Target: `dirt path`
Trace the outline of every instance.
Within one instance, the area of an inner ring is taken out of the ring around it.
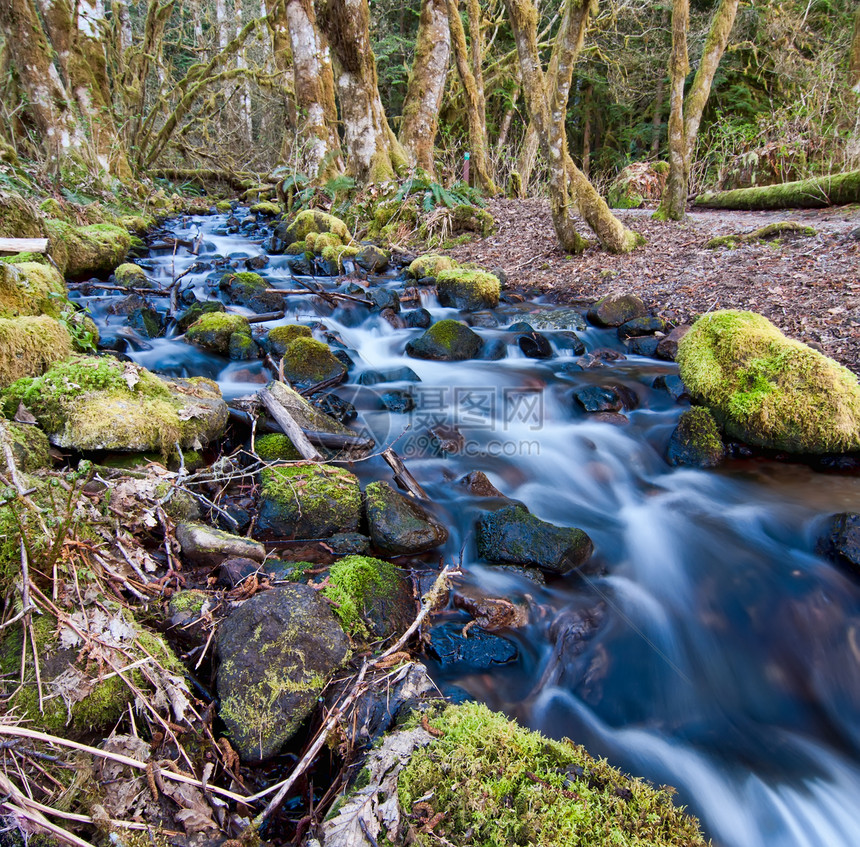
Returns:
[[[592,247],[580,256],[566,256],[557,246],[546,201],[540,200],[494,200],[489,207],[497,222],[496,234],[449,251],[456,260],[504,269],[511,287],[532,297],[539,293],[556,303],[591,302],[611,290],[635,291],[655,312],[675,323],[689,322],[695,315],[721,308],[746,308],[766,316],[786,333],[822,350],[860,375],[860,206],[778,212],[694,211],[683,224],[654,222],[650,210],[620,212],[620,218],[647,238],[647,245],[627,256],[616,256]],[[792,220],[816,228],[817,236],[784,240],[780,243],[756,243],[733,249],[706,249],[705,244],[715,236],[750,232],[769,222]],[[589,233],[583,222],[581,232]]]

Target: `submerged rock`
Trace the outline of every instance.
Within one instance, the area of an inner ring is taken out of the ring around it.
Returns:
[[[409,342],[406,347],[407,355],[414,358],[442,361],[460,361],[475,358],[480,354],[482,343],[481,337],[463,323],[449,319],[445,319],[434,324],[420,337]]]
[[[515,642],[477,627],[469,629],[467,635],[463,636],[463,624],[454,622],[449,622],[432,628],[430,635],[429,652],[437,661],[441,667],[464,666],[473,671],[489,671],[496,667],[510,663],[517,659],[519,652]]]
[[[541,520],[530,514],[520,506],[514,505],[483,515],[478,522],[476,536],[478,556],[484,560],[493,563],[527,565],[563,575],[579,568],[590,558],[593,550],[592,541],[582,529],[568,527],[560,527]]]
[[[819,553],[843,567],[855,575],[860,577],[860,514],[854,513],[841,513],[833,516],[829,519],[827,528],[819,540],[817,547]]]
[[[529,314],[529,323],[536,330],[544,329],[553,330],[584,331],[588,329],[588,325],[584,317],[577,311],[573,309],[553,309]]]
[[[702,407],[696,407],[683,413],[671,436],[667,451],[667,459],[670,465],[706,468],[717,467],[725,458],[725,449],[718,426],[709,411]]]
[[[232,745],[245,762],[261,762],[273,756],[294,733],[313,709],[330,676],[345,662],[349,653],[348,640],[332,611],[314,589],[303,585],[288,585],[255,595],[232,612],[219,626],[217,640],[220,663],[217,682],[220,701],[219,714],[229,732]]]
[[[449,534],[447,528],[418,503],[395,491],[386,481],[368,483],[365,493],[366,510],[371,539],[377,548],[392,555],[415,554],[428,551],[445,543]]]
[[[681,376],[694,398],[705,404],[728,434],[752,445],[795,453],[845,452],[860,449],[860,387],[856,376],[837,363],[798,341],[788,338],[764,317],[751,312],[727,310],[711,313],[700,318],[679,344],[677,358]]]

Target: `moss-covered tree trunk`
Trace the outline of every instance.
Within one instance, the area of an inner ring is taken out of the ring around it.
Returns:
[[[370,16],[367,0],[318,0],[317,11],[320,27],[330,46],[335,66],[335,79],[344,131],[344,143],[347,155],[347,171],[360,183],[382,182],[391,179],[408,165],[406,154],[389,126],[379,93],[375,58],[370,43]]]
[[[431,175],[435,174],[434,154],[439,112],[442,101],[450,58],[451,42],[446,0],[422,0],[421,10],[412,69],[405,98],[399,139],[407,154],[410,165],[421,168]]]
[[[670,171],[663,197],[655,216],[659,219],[681,220],[684,216],[690,175],[698,131],[717,69],[724,53],[736,18],[739,0],[721,0],[713,16],[694,81],[685,99],[684,84],[690,69],[687,48],[687,32],[689,25],[689,0],[673,0],[673,45],[670,63],[671,101],[669,128]]]
[[[849,85],[855,93],[860,94],[860,8],[859,6],[855,14],[853,38],[849,58]]]
[[[713,208],[756,210],[799,208],[821,208],[833,205],[860,203],[860,169],[847,173],[768,186],[763,186],[702,194],[695,199],[695,205]]]
[[[282,143],[280,156],[283,163],[289,161],[298,124],[298,118],[294,86],[294,73],[292,52],[286,10],[286,0],[265,0],[265,16],[271,43],[272,58],[276,71],[281,75],[287,127]]]
[[[465,32],[457,0],[447,0],[447,4],[451,38],[457,69],[464,90],[472,167],[478,183],[486,193],[495,194],[498,190],[492,178],[488,154],[486,126],[486,115],[482,89],[480,90],[474,74],[466,39]],[[480,32],[480,25],[475,26]]]

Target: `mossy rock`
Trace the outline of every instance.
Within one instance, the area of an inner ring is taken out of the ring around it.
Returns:
[[[377,481],[368,484],[365,491],[366,514],[371,538],[378,549],[388,554],[416,554],[429,551],[445,543],[449,536],[447,528],[421,505],[396,491],[387,482]]]
[[[131,234],[138,236],[143,236],[156,225],[157,221],[152,215],[132,214],[124,215],[119,218],[118,223]]]
[[[229,338],[227,354],[230,359],[236,361],[244,361],[256,358],[260,352],[259,347],[251,336],[243,332],[234,332]]]
[[[441,836],[450,844],[493,845],[538,844],[542,847],[569,847],[573,845],[627,845],[631,847],[707,847],[697,820],[673,804],[671,789],[657,789],[644,780],[630,777],[570,741],[556,741],[524,728],[481,704],[470,703],[448,707],[429,723],[437,731],[427,745],[417,747],[396,780],[399,805],[408,814],[419,800],[427,804],[426,817],[439,821],[431,833],[410,825],[408,841],[422,847],[438,844]]]
[[[72,279],[79,279],[95,275],[106,275],[112,272],[125,261],[131,245],[131,237],[125,229],[109,224],[95,224],[83,227],[76,227],[56,219],[45,220],[45,229],[48,236],[50,253],[57,265],[66,276]]]
[[[40,214],[31,202],[15,192],[0,190],[0,236],[14,238],[38,238],[43,236]]]
[[[339,532],[353,532],[358,530],[361,513],[361,494],[357,478],[350,471],[332,466],[300,463],[262,469],[260,476],[261,481],[258,526],[261,531],[280,537],[309,538],[325,538]]]
[[[294,324],[285,324],[272,328],[266,336],[266,347],[273,357],[280,359],[285,353],[290,344],[299,337],[312,338],[312,332],[310,328],[302,325]]]
[[[466,325],[457,321],[446,319],[433,324],[423,335],[406,344],[406,354],[413,358],[443,361],[461,361],[476,358],[480,353],[483,344],[481,338]]]
[[[53,317],[43,316],[26,316],[12,319],[0,318],[0,389],[22,378],[39,376],[54,364],[67,358],[73,354],[73,343],[68,330]]]
[[[50,261],[45,254],[28,252],[21,252],[16,254],[0,256],[0,263],[15,264],[19,264],[29,262],[46,265],[50,265]]]
[[[258,437],[255,441],[256,454],[266,462],[281,461],[292,461],[302,459],[301,455],[289,437],[281,433],[271,433]]]
[[[253,272],[232,272],[222,276],[218,287],[228,294],[232,302],[245,306],[260,314],[283,309],[284,299],[282,294],[268,292],[269,285],[264,278]]]
[[[671,436],[667,451],[667,460],[671,465],[704,468],[717,467],[725,458],[725,449],[719,428],[710,412],[705,407],[697,407],[684,412]]]
[[[202,315],[186,330],[185,337],[186,341],[209,352],[224,355],[229,355],[231,336],[235,333],[244,334],[250,338],[250,326],[248,320],[244,316],[217,312],[211,312]]]
[[[359,252],[359,248],[351,245],[345,246],[325,246],[321,251],[322,258],[333,266],[337,267],[339,271],[344,270],[344,260],[349,259],[355,259]]]
[[[269,201],[261,201],[252,205],[250,208],[250,213],[257,215],[274,218],[281,214],[282,210],[281,206],[277,203]]]
[[[12,318],[24,315],[47,315],[55,318],[60,316],[63,304],[67,305],[65,282],[56,269],[47,264],[25,262],[16,264],[0,263],[0,318]]]
[[[223,432],[228,420],[228,411],[216,383],[204,378],[163,380],[142,367],[130,363],[122,363],[110,357],[73,356],[54,365],[40,377],[19,379],[0,393],[4,414],[13,416],[20,403],[30,410],[55,445],[80,451],[99,450],[126,452],[143,452],[157,450],[166,455],[179,443],[181,448],[198,447],[216,438]]]
[[[216,300],[211,300],[204,302],[196,302],[189,306],[180,316],[177,320],[176,328],[179,333],[184,333],[201,317],[205,314],[214,313],[222,313],[226,312],[224,304]]]
[[[594,324],[601,327],[618,327],[634,319],[647,317],[648,311],[644,302],[638,295],[623,293],[611,293],[600,299],[588,309],[587,318]]]
[[[293,384],[300,388],[305,388],[324,381],[345,377],[347,370],[345,365],[333,355],[328,345],[314,339],[299,335],[285,349],[283,355],[283,368],[285,377]]]
[[[10,421],[3,421],[4,425],[9,437],[9,441],[16,467],[20,471],[27,473],[51,466],[51,460],[49,452],[50,443],[44,432],[37,426],[26,424],[21,424]],[[3,473],[8,473],[5,454],[0,453],[0,467]]]
[[[118,285],[129,288],[153,288],[153,284],[148,278],[143,268],[132,263],[122,263],[114,272],[114,277]]]
[[[500,280],[493,274],[483,271],[459,268],[440,271],[436,277],[439,300],[442,305],[468,311],[475,311],[487,308],[494,308],[499,304]]]
[[[430,254],[415,259],[409,266],[408,273],[417,279],[430,278],[436,279],[441,272],[455,268],[456,264],[450,257],[440,255]]]
[[[257,594],[233,611],[219,627],[217,641],[220,664],[218,672],[219,715],[227,727],[232,745],[245,762],[261,762],[276,754],[314,709],[317,699],[333,673],[348,659],[349,651],[348,640],[332,611],[314,589],[304,585],[288,585]]]
[[[728,434],[752,445],[795,453],[815,453],[842,452],[860,449],[860,387],[856,376],[839,364],[800,342],[786,337],[763,316],[750,312],[724,310],[702,316],[679,343],[677,358],[681,376],[693,397],[708,407]]]
[[[667,181],[668,169],[667,163],[635,162],[625,167],[610,185],[607,194],[607,203],[611,208],[622,209],[633,209],[640,208],[646,200],[657,201],[662,195]]]
[[[492,234],[495,228],[495,220],[489,212],[476,206],[465,204],[455,205],[451,211],[451,233],[470,232],[479,234],[483,237],[487,237]]]
[[[220,200],[215,203],[216,211],[220,214],[228,214],[232,212],[232,205],[230,201],[224,200]]]
[[[306,210],[299,213],[286,231],[286,241],[290,243],[304,241],[310,233],[331,233],[338,237],[342,243],[348,243],[353,239],[346,224],[340,219],[332,215],[316,210]]]

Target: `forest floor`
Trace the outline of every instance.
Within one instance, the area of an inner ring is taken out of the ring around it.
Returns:
[[[860,206],[769,212],[702,210],[692,212],[683,223],[653,221],[650,209],[618,212],[625,224],[646,236],[647,244],[628,255],[614,255],[593,246],[579,256],[567,256],[557,245],[547,201],[539,199],[491,201],[488,208],[497,221],[496,233],[448,251],[456,260],[504,270],[509,288],[529,296],[544,295],[549,302],[572,304],[591,302],[613,290],[637,293],[653,311],[674,324],[688,323],[699,314],[726,308],[746,309],[763,314],[789,335],[814,346],[860,375]],[[777,221],[794,221],[817,230],[813,237],[786,237],[777,241],[744,244],[736,249],[705,247],[713,237],[747,233]],[[589,232],[583,221],[580,231]]]

